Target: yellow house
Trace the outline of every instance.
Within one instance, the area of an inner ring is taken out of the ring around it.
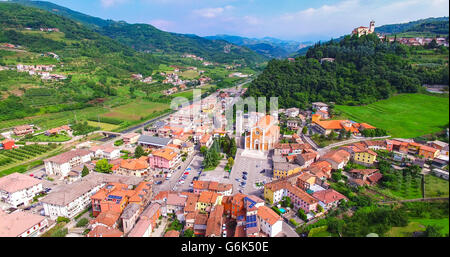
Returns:
[[[275,162],[274,165],[273,175],[273,179],[279,179],[286,178],[286,177],[299,172],[301,171],[301,166],[295,164],[287,163]]]
[[[203,191],[202,193],[201,191],[197,204],[197,208],[195,208],[201,212],[209,212],[209,210],[207,210],[213,206],[220,205],[222,200],[223,196],[218,194],[214,192],[208,191]]]
[[[362,165],[369,166],[373,165],[376,160],[377,156],[377,155],[374,151],[370,150],[362,150],[364,151],[356,152],[355,153],[353,158],[355,162]]]
[[[283,196],[285,196],[285,193],[288,182],[284,180],[279,180],[266,184],[264,187],[264,198],[271,204],[277,203],[282,200]]]

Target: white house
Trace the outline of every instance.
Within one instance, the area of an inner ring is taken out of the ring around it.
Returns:
[[[110,146],[92,146],[90,150],[94,157],[104,159],[112,160],[116,159],[120,157],[120,150],[121,149]]]
[[[282,231],[282,218],[276,213],[271,209],[265,206],[261,206],[258,208],[257,215],[260,226],[260,230],[264,233],[268,235],[269,237],[273,237],[275,236]]]
[[[79,149],[66,152],[58,155],[45,160],[44,161],[46,173],[49,175],[55,175],[59,176],[66,177],[73,167],[78,166],[84,163],[91,161],[91,152],[87,150],[83,149]]]
[[[71,184],[65,184],[58,187],[52,192],[42,199],[43,206],[46,217],[47,216],[54,220],[58,217],[61,216],[69,218],[73,217],[88,207],[91,203],[91,196],[93,195],[101,188],[106,184],[104,183],[97,183],[94,181],[77,181]]]
[[[13,173],[11,174],[0,178],[0,199],[4,202],[9,204],[15,207],[22,205],[28,205],[38,193],[42,192],[43,189],[41,180],[36,179],[29,176],[18,173]]]
[[[0,208],[0,237],[37,237],[45,231],[48,226],[48,221],[46,217],[28,212],[18,211],[8,214],[4,212]]]

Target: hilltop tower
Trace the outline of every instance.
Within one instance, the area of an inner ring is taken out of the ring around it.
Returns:
[[[375,27],[375,22],[372,20],[370,23],[369,30],[370,35],[372,33],[374,33]]]

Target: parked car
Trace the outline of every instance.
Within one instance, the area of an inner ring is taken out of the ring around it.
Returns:
[[[245,176],[241,177],[244,179],[242,180],[247,180],[247,177]]]
[[[189,175],[189,172],[185,172],[184,175]]]
[[[265,173],[265,169],[264,169],[259,173]]]
[[[247,175],[249,173],[245,171],[241,173],[245,174],[243,175]]]

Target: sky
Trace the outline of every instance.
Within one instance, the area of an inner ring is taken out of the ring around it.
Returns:
[[[52,2],[86,14],[106,19],[123,20],[129,23],[147,23],[165,31],[204,36],[223,34],[260,38],[265,37],[273,37],[288,40],[308,41],[327,40],[351,33],[352,29],[359,26],[368,26],[370,21],[374,19],[376,27],[386,24],[401,23],[431,17],[449,16],[449,0],[301,0],[49,0]]]

